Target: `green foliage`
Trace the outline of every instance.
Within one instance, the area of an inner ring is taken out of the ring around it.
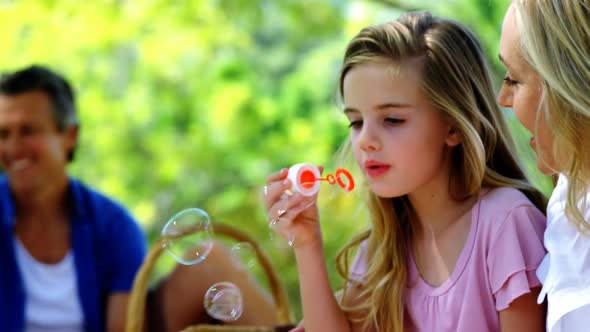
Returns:
[[[391,19],[400,14],[399,8],[428,8],[466,23],[482,38],[491,58],[495,60],[502,16],[509,0],[402,1],[224,0],[178,1],[155,0],[133,1],[24,0],[20,1],[0,1],[0,28],[3,33],[3,50],[0,55],[3,70],[12,70],[34,62],[48,64],[64,73],[77,88],[82,127],[79,153],[71,169],[72,173],[127,205],[144,227],[151,243],[155,241],[163,224],[178,211],[190,207],[203,208],[216,220],[232,224],[254,235],[272,258],[287,287],[294,306],[299,309],[299,296],[295,263],[290,250],[278,248],[271,239],[258,196],[268,174],[303,160],[333,168],[332,157],[347,134],[345,122],[337,107],[337,79],[341,58],[347,41],[363,26]],[[336,289],[341,283],[333,263],[337,250],[353,235],[368,224],[353,196],[342,197],[327,188],[321,198],[322,226],[332,282]],[[534,172],[534,163],[529,152],[525,158],[538,184],[548,191],[551,184]],[[164,275],[174,264],[164,256],[154,278]],[[520,146],[524,141],[522,128],[513,121],[512,125]],[[499,78],[501,68],[496,60],[492,61]]]

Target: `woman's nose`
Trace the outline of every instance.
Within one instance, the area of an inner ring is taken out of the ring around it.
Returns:
[[[504,86],[503,85],[499,92],[497,97],[497,101],[500,106],[507,108],[512,108],[512,103],[513,97],[512,93],[508,87]]]

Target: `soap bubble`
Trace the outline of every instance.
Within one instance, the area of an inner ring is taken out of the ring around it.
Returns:
[[[181,211],[171,218],[162,229],[161,235],[165,249],[175,260],[184,265],[193,265],[202,262],[210,252],[213,244],[213,228],[208,214],[203,210],[196,208],[190,208]]]
[[[256,264],[257,260],[255,251],[253,245],[247,242],[241,242],[234,245],[231,250],[232,256],[245,267],[249,269],[253,268]]]
[[[214,318],[225,322],[237,320],[241,315],[243,311],[243,301],[240,289],[234,284],[230,282],[220,282],[215,284],[206,292],[204,300],[204,306],[207,313]]]
[[[285,249],[293,246],[295,239],[295,235],[290,229],[290,223],[280,218],[271,221],[269,224],[270,231],[269,234],[271,242],[275,247],[281,249]]]

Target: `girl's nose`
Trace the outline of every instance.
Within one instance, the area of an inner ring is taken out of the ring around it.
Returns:
[[[371,128],[372,127],[366,125],[362,128],[359,139],[359,144],[362,150],[367,151],[375,151],[381,148],[380,140],[375,129]]]

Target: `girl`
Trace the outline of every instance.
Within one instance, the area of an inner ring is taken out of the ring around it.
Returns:
[[[506,107],[511,107],[520,121],[534,136],[531,140],[531,144],[536,153],[538,168],[546,174],[561,174],[550,200],[547,212],[548,224],[544,239],[548,252],[537,272],[544,285],[538,302],[548,296],[547,331],[555,332],[589,331],[590,320],[590,185],[590,0],[513,1],[505,17],[500,45],[500,57],[508,69],[504,85],[498,97],[499,102]]]
[[[506,124],[496,103],[489,75],[481,46],[467,29],[452,21],[436,18],[427,13],[412,13],[392,22],[364,29],[348,44],[340,79],[340,92],[350,124],[350,138],[347,144],[364,175],[371,218],[371,227],[345,247],[338,260],[340,271],[347,280],[340,302],[332,295],[325,266],[316,199],[282,195],[290,186],[285,169],[268,177],[265,199],[269,219],[275,221],[279,217],[278,229],[282,236],[295,236],[294,248],[298,265],[306,331],[542,331],[545,309],[535,303],[540,284],[534,272],[545,253],[542,243],[545,219],[539,209],[544,208],[544,197],[528,183],[516,159]],[[352,269],[347,269],[347,255],[360,244]]]

